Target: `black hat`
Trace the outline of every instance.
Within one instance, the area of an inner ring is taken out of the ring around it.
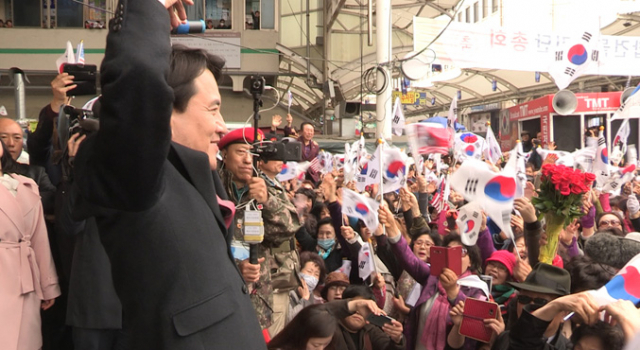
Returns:
[[[571,278],[569,272],[561,268],[556,267],[552,265],[542,263],[538,263],[527,277],[523,283],[510,282],[509,284],[519,290],[523,290],[528,291],[562,296],[570,294],[571,284]]]

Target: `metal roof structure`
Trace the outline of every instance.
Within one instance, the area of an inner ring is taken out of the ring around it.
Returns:
[[[331,35],[330,41],[347,42],[353,44],[336,52],[335,47],[325,48],[321,45],[315,45],[317,40],[311,40],[310,61],[306,59],[304,45],[293,47],[281,45],[277,48],[283,53],[280,67],[282,72],[306,73],[307,63],[311,68],[308,75],[309,79],[299,76],[278,78],[278,88],[284,91],[291,89],[294,96],[294,105],[314,118],[319,117],[327,103],[324,98],[321,82],[325,81],[324,75],[328,74],[339,90],[340,99],[359,100],[368,93],[363,89],[362,72],[376,65],[375,47],[367,46],[367,0],[327,0],[324,7],[320,6],[310,11],[326,16],[327,29],[324,35]],[[459,108],[505,101],[511,101],[515,104],[544,95],[557,92],[557,88],[548,73],[541,73],[540,80],[535,82],[535,73],[494,69],[463,69],[449,79],[436,82],[427,89],[415,89],[435,98],[435,105],[423,106],[408,106],[405,116],[422,116],[447,110],[454,94],[461,90],[462,97],[458,104]],[[431,18],[455,16],[457,7],[467,6],[459,0],[392,0],[393,56],[400,58],[413,50],[413,16]],[[621,76],[584,76],[575,80],[568,88],[575,92],[587,92],[623,90],[626,85],[634,86],[640,82],[640,78]],[[640,8],[635,3],[620,9],[617,17],[601,28],[601,33],[608,35],[640,36]],[[288,17],[305,17],[304,11],[288,11],[286,6],[282,4],[281,15],[284,21]],[[498,84],[495,92],[492,88],[493,79]],[[328,53],[332,59],[328,60],[322,55]],[[396,68],[395,77],[401,76]],[[374,31],[376,22],[372,18]],[[292,0],[282,0],[284,4]]]

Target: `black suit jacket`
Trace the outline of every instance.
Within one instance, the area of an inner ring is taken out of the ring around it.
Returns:
[[[101,74],[102,95],[99,132],[85,141],[75,159],[75,185],[79,191],[79,203],[74,214],[75,220],[95,216],[101,239],[111,263],[114,286],[123,306],[123,326],[130,339],[129,347],[136,350],[225,349],[266,349],[265,343],[243,279],[233,260],[228,242],[231,238],[216,199],[217,192],[207,155],[170,142],[170,120],[172,109],[173,93],[165,78],[169,68],[170,45],[168,13],[157,0],[121,0],[115,10],[116,16],[111,22]]]

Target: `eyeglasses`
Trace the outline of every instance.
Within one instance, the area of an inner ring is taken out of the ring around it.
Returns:
[[[468,250],[466,248],[462,248],[462,257],[466,257],[468,254]]]
[[[346,286],[334,286],[336,285],[328,287],[328,290],[336,292],[343,292],[346,288]]]
[[[426,246],[428,248],[435,245],[434,244],[434,243],[427,241],[421,241],[419,240],[414,242],[414,246]]]
[[[545,299],[541,298],[532,298],[528,296],[524,295],[518,295],[517,298],[518,303],[525,304],[532,304],[532,303],[538,306],[542,306],[546,305],[549,301]]]
[[[601,220],[599,226],[621,226],[621,222],[617,220],[603,220],[602,222]]]

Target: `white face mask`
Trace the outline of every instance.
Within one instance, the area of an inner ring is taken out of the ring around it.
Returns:
[[[304,280],[310,292],[312,292],[316,287],[319,281],[318,280],[316,277],[308,275],[304,273],[299,273],[300,277]]]

